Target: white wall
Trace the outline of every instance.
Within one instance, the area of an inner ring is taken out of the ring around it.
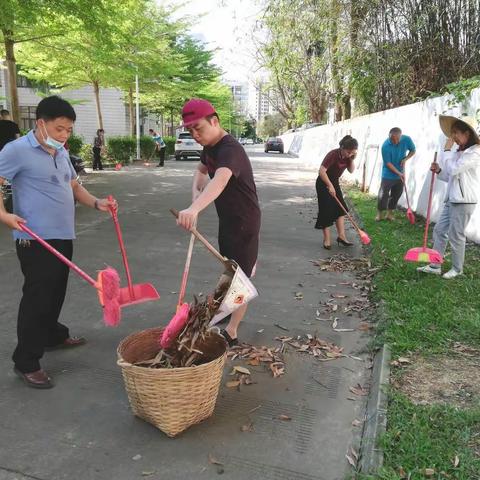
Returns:
[[[433,159],[435,151],[443,152],[445,137],[439,128],[438,115],[443,114],[458,116],[465,114],[475,117],[480,107],[480,88],[473,91],[470,99],[461,106],[451,107],[448,103],[451,97],[441,97],[345,121],[284,135],[285,150],[298,156],[299,160],[309,165],[320,165],[327,152],[334,148],[338,148],[338,143],[344,135],[349,134],[359,140],[359,147],[354,174],[345,173],[346,179],[362,182],[364,164],[366,168],[367,185],[372,194],[377,194],[380,185],[382,161],[380,149],[391,127],[400,127],[404,134],[411,136],[416,146],[416,155],[407,163],[406,172],[410,203],[414,211],[425,216],[427,207],[430,176],[429,166]],[[436,180],[432,208],[432,221],[437,219],[442,207],[446,184]],[[467,234],[470,239],[480,244],[480,206],[478,206],[467,229]],[[403,195],[399,204],[406,206],[405,196]]]

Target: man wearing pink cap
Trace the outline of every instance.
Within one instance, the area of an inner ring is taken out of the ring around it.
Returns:
[[[208,101],[201,99],[190,99],[182,109],[183,126],[191,133],[193,138],[204,147],[193,181],[191,206],[179,213],[178,224],[189,230],[196,225],[198,214],[214,201],[219,219],[219,231],[218,240],[220,251],[225,257],[236,261],[248,277],[252,275],[257,259],[261,216],[251,164],[243,147],[220,126],[219,118],[214,108]],[[230,346],[238,344],[237,329],[247,309],[247,304],[234,311],[227,326],[222,332]]]

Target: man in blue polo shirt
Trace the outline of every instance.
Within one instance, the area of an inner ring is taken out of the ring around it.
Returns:
[[[36,233],[70,260],[73,252],[75,200],[82,204],[107,212],[110,202],[106,199],[97,199],[76,181],[76,175],[64,145],[71,135],[76,115],[71,105],[56,95],[42,99],[36,110],[36,129],[25,136],[7,144],[0,153],[0,184],[7,180],[11,182],[13,187],[14,213],[9,215],[0,199],[0,221],[13,230],[17,254],[24,277],[23,294],[19,308],[17,324],[18,343],[12,357],[16,374],[29,386],[35,388],[52,388],[53,381],[40,366],[40,361],[46,349],[70,348],[86,344],[85,338],[71,337],[67,327],[58,322],[66,291],[69,271],[68,267],[21,230],[20,224],[25,223]]]
[[[406,135],[402,135],[401,128],[395,127],[389,131],[389,138],[382,144],[382,152],[383,164],[381,186],[378,195],[378,212],[376,218],[377,222],[385,218],[390,221],[394,221],[394,211],[402,194],[405,179],[404,174],[404,168],[406,161],[410,159],[415,153],[415,146],[411,138]],[[387,212],[385,217],[383,215]]]

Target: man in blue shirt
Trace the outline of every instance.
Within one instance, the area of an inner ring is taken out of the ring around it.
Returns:
[[[115,204],[105,199],[97,199],[76,181],[76,175],[64,145],[71,135],[76,115],[74,110],[68,102],[54,95],[43,99],[38,105],[36,111],[36,129],[25,136],[7,144],[0,153],[0,185],[6,180],[12,182],[14,199],[14,213],[9,215],[0,199],[0,221],[13,230],[17,254],[24,277],[23,294],[18,311],[17,330],[18,343],[12,357],[15,373],[29,386],[35,388],[52,388],[53,381],[39,365],[45,349],[70,348],[86,344],[85,338],[71,337],[67,327],[58,322],[66,291],[69,271],[68,267],[21,230],[20,224],[25,223],[37,234],[71,260],[73,251],[75,200],[82,204],[107,212],[110,204]]]
[[[390,221],[394,221],[394,211],[402,194],[405,179],[404,174],[404,168],[406,161],[412,157],[415,153],[415,146],[411,138],[406,135],[402,135],[401,128],[395,127],[389,131],[389,138],[382,144],[382,153],[383,163],[381,187],[378,194],[378,212],[376,218],[377,222],[385,218]],[[384,215],[387,210],[386,217]]]

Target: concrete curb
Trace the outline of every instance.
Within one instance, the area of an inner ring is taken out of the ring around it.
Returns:
[[[387,416],[387,404],[388,400],[386,390],[389,384],[390,372],[391,351],[389,346],[385,343],[375,356],[373,365],[372,384],[366,410],[366,419],[364,425],[360,450],[359,472],[366,474],[372,474],[378,471],[383,463],[383,452],[378,446],[378,441],[381,435],[386,432]]]

